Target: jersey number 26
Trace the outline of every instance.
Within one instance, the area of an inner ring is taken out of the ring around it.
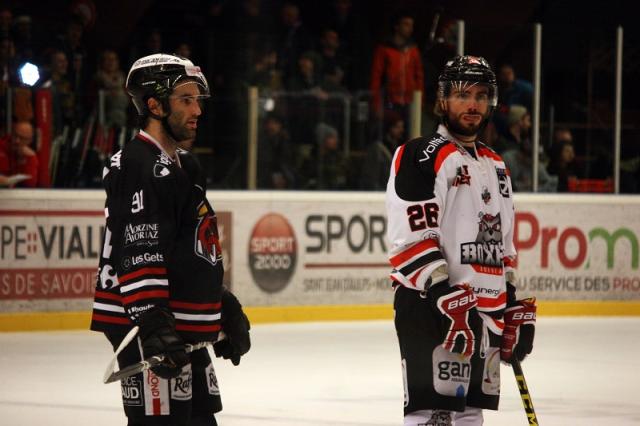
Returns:
[[[426,229],[428,227],[438,227],[438,218],[439,206],[435,203],[426,203],[423,205],[417,204],[409,206],[407,209],[407,213],[410,227],[412,231],[417,231]]]

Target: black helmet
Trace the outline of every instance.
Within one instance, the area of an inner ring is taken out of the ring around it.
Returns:
[[[451,89],[451,83],[456,82],[467,82],[484,84],[489,87],[490,107],[496,107],[498,98],[497,89],[497,83],[495,74],[488,63],[484,58],[474,56],[464,55],[462,56],[457,56],[446,63],[444,68],[438,79],[438,97],[443,100],[448,96]]]
[[[206,79],[199,67],[194,65],[190,60],[176,55],[160,53],[151,55],[141,58],[134,62],[128,74],[125,86],[140,116],[154,115],[148,110],[146,101],[152,97],[158,99],[164,106],[168,108],[168,98],[179,83],[190,81],[197,83],[200,91],[200,97],[205,98],[210,96],[209,87]]]

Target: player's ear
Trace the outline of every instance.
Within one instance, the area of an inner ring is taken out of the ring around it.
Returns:
[[[156,99],[152,97],[147,100],[147,105],[150,112],[158,116],[163,116],[164,114],[162,103],[160,102]]]

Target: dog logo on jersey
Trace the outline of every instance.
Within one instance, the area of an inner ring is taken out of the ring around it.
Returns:
[[[479,224],[479,231],[475,242],[494,243],[502,242],[501,222],[499,213],[495,216],[488,214],[480,214],[479,216],[480,220],[478,224]]]
[[[500,168],[496,167],[496,171],[498,179],[499,185],[499,190],[501,195],[506,198],[509,198],[510,196],[508,181],[507,174],[507,170],[504,168]]]
[[[217,225],[217,217],[208,208],[203,201],[198,208],[198,224],[196,228],[195,245],[195,253],[200,257],[204,259],[215,266],[222,257],[222,252],[219,239],[219,235]]]
[[[452,184],[452,186],[456,187],[461,185],[463,184],[470,185],[471,176],[470,175],[468,171],[468,166],[466,165],[462,165],[461,167],[457,167],[456,176]]]

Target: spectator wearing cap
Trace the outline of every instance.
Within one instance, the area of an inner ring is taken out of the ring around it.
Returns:
[[[303,182],[303,187],[307,189],[334,190],[339,190],[346,189],[348,173],[346,157],[340,147],[340,140],[337,130],[333,127],[325,123],[319,123],[315,128],[315,132],[316,144],[311,155],[305,159],[299,172]]]

